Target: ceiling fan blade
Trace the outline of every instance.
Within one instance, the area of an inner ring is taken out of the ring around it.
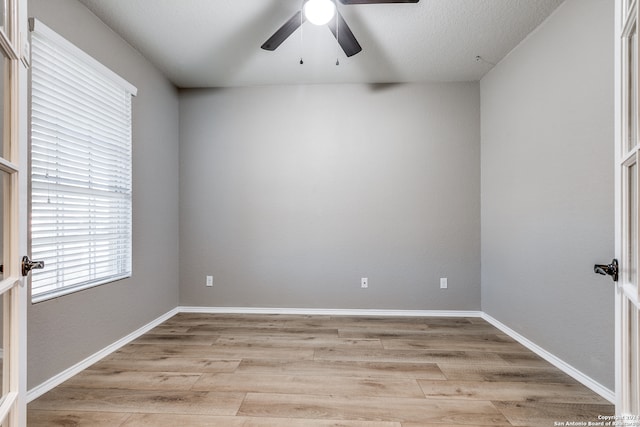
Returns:
[[[418,3],[419,0],[340,0],[341,3],[345,5],[360,4],[375,4],[396,3]]]
[[[277,30],[261,47],[263,49],[273,51],[283,43],[306,19],[303,15],[301,10],[299,11]]]
[[[337,11],[337,16],[338,20],[336,29],[336,20],[332,19],[327,25],[335,37],[348,58],[360,52],[362,48],[356,39],[354,35],[341,14]]]

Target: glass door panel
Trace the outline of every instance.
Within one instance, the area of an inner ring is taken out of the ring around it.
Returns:
[[[4,316],[6,311],[4,301],[10,293],[6,292],[0,295],[0,331],[3,331],[2,347],[0,349],[0,370],[2,389],[2,394],[0,398],[0,405],[3,400],[8,389],[4,383],[4,379],[9,377],[5,374],[5,370],[10,365],[4,361],[9,356],[9,342],[5,339],[8,335],[4,333],[4,327],[8,324]],[[4,279],[4,255],[6,252],[7,241],[6,241],[4,232],[5,222],[4,220],[6,216],[4,212],[6,204],[5,201],[5,197],[8,193],[5,187],[7,184],[8,180],[4,172],[0,172],[0,243],[0,264],[2,267],[0,273],[0,284]]]
[[[630,9],[633,2],[633,0],[623,0],[623,13],[628,13],[629,9]]]
[[[638,165],[634,156],[626,166],[626,170],[624,186],[626,189],[626,213],[624,217],[624,224],[626,239],[624,262],[623,270],[627,273],[623,275],[623,282],[633,286],[637,284],[638,266],[638,191]]]
[[[11,350],[15,337],[12,331],[15,322],[12,318],[13,306],[15,293],[19,287],[18,280],[9,267],[12,236],[9,208],[12,204],[12,177],[10,173],[0,171],[0,236],[2,236],[2,245],[0,245],[0,264],[2,268],[0,275],[0,311],[0,321],[2,336],[0,351],[0,375],[2,387],[2,395],[0,395],[0,409],[4,407],[3,402],[15,402],[15,393],[12,393],[12,386],[10,382],[14,360],[12,361],[13,354]],[[0,410],[0,417],[7,415]]]
[[[639,208],[640,198],[640,178],[638,158],[639,153],[634,150],[622,166],[622,189],[623,193],[622,202],[622,231],[624,235],[621,260],[622,261],[621,268],[620,283],[628,292],[637,293],[638,283],[640,279],[640,250],[639,239],[640,235],[639,222],[640,212]]]
[[[4,230],[10,230],[10,217],[8,213],[11,205],[10,194],[10,186],[11,178],[8,173],[0,171],[0,303],[0,322],[2,334],[0,356],[2,393],[0,397],[0,406],[5,399],[10,389],[8,382],[9,375],[7,371],[11,365],[8,361],[10,354],[10,336],[7,332],[10,325],[8,304],[10,303],[12,280],[5,272],[9,270],[7,256],[10,248],[9,233]],[[0,112],[0,155],[3,160],[10,158],[10,134],[4,123],[8,120],[5,114],[8,110],[7,106],[10,102],[9,96],[11,92],[6,89],[9,80],[7,74],[10,62],[5,53],[2,57],[2,63],[0,67]],[[6,34],[6,0],[0,0],[0,37],[5,38]]]
[[[5,264],[4,259],[4,255],[6,251],[5,246],[4,231],[4,205],[5,207],[4,195],[6,192],[4,188],[6,179],[5,180],[4,173],[0,172],[0,282],[4,280],[4,268]],[[0,306],[1,309],[1,303]]]
[[[7,15],[8,17],[7,10],[7,4],[8,0],[0,0],[0,31],[5,32],[3,33],[8,34],[7,26]]]
[[[0,64],[0,100],[4,100],[5,94],[9,94],[10,92],[7,88],[7,71],[10,61],[6,57],[2,57],[2,64]],[[4,158],[9,158],[10,136],[4,134],[8,129],[4,125],[4,120],[0,120],[0,155]],[[0,102],[0,118],[4,118],[5,106],[5,102]]]
[[[636,78],[638,67],[638,46],[637,25],[634,23],[626,40],[627,45],[626,62],[626,75],[627,95],[625,98],[625,107],[627,113],[626,122],[627,122],[626,131],[627,151],[631,150],[636,146],[638,139],[638,82]]]
[[[640,415],[640,360],[637,356],[640,352],[639,334],[640,333],[638,309],[633,302],[629,301],[627,308],[628,312],[627,316],[629,320],[628,330],[629,334],[628,341],[628,369],[630,381],[628,393],[629,393],[629,414]]]

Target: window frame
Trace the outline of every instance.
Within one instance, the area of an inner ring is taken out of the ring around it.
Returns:
[[[133,212],[133,201],[132,197],[133,183],[132,163],[133,123],[133,105],[132,98],[137,95],[137,88],[128,82],[38,20],[30,17],[29,24],[31,35],[35,32],[47,39],[47,43],[52,43],[57,47],[56,52],[61,52],[65,54],[64,58],[80,63],[83,69],[90,70],[93,78],[122,91],[124,108],[117,113],[122,113],[125,118],[126,128],[120,123],[119,131],[124,132],[118,142],[125,145],[110,144],[118,147],[113,151],[120,151],[128,163],[123,172],[128,180],[122,184],[122,188],[116,187],[103,190],[103,194],[112,195],[118,194],[122,201],[116,201],[115,204],[125,203],[122,215],[119,207],[111,208],[105,215],[104,223],[108,223],[107,227],[113,227],[120,231],[124,228],[127,232],[124,239],[114,239],[120,242],[124,242],[124,248],[122,253],[125,258],[121,258],[121,255],[113,255],[119,253],[118,249],[114,250],[111,246],[119,248],[118,244],[108,243],[109,262],[113,265],[117,265],[120,260],[124,259],[125,268],[117,267],[112,268],[116,273],[105,274],[104,271],[93,277],[93,273],[82,272],[83,267],[77,264],[72,267],[83,273],[78,273],[78,278],[85,274],[88,278],[77,283],[67,284],[59,281],[57,272],[50,278],[47,285],[42,285],[44,274],[52,275],[51,265],[47,271],[47,266],[45,261],[45,270],[41,272],[33,271],[31,279],[31,302],[35,303],[55,298],[127,278],[133,275],[133,235],[132,230]],[[34,210],[34,175],[32,165],[35,163],[30,149],[29,168],[29,215],[30,219],[29,230],[29,245],[35,259],[39,256],[35,246],[42,247],[44,238],[34,238]],[[34,147],[34,125],[32,121],[34,117],[33,106],[34,97],[33,82],[33,36],[32,38],[32,50],[31,69],[29,81],[30,92],[29,97],[29,133],[30,147]],[[95,195],[97,191],[91,183],[84,188],[86,205],[83,205],[85,210],[95,206],[95,199],[90,202],[91,194]],[[85,146],[96,145],[88,148],[90,153],[96,153],[104,147],[95,141],[94,136],[83,135]],[[88,237],[91,233],[85,230],[82,236],[86,238],[86,249],[100,239]],[[113,210],[121,216],[114,216],[119,219],[125,219],[126,225],[118,227],[113,225],[114,221]],[[70,249],[62,249],[58,261],[70,258]],[[104,124],[108,120],[102,116],[96,115],[94,123]],[[112,177],[117,173],[100,172],[101,176]],[[95,259],[95,254],[89,255],[89,250],[86,255],[79,255],[88,259]],[[91,171],[95,166],[87,166],[87,175],[92,178]],[[58,179],[57,187],[53,183],[51,187],[62,188],[61,179]],[[70,267],[59,268],[60,271],[69,273]],[[33,285],[40,280],[40,291]],[[45,206],[41,201],[35,206]],[[56,240],[52,245],[58,245],[60,240]],[[86,179],[85,183],[94,182]],[[36,245],[32,243],[41,239]],[[94,269],[92,265],[86,269]],[[42,273],[41,280],[37,277]],[[57,154],[52,158],[58,159]],[[53,118],[50,123],[56,122]],[[44,91],[49,91],[48,86]],[[57,111],[54,107],[51,111]],[[67,218],[70,213],[66,212]],[[119,179],[123,177],[118,174]],[[60,98],[55,100],[60,102]],[[58,108],[63,108],[58,104]],[[65,204],[64,200],[61,205]],[[69,124],[68,120],[65,124]],[[64,217],[64,213],[60,217]]]

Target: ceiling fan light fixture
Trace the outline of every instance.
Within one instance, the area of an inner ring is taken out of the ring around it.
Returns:
[[[304,13],[307,20],[315,25],[325,25],[335,16],[336,10],[335,3],[331,0],[308,0],[304,6]]]

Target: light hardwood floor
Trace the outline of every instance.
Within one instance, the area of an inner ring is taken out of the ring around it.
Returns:
[[[271,315],[224,315],[183,313],[178,315],[32,402],[28,406],[28,426],[115,426],[298,427],[537,426],[548,426],[569,421],[598,422],[598,415],[614,415],[612,405],[481,319],[473,318],[408,318]]]

